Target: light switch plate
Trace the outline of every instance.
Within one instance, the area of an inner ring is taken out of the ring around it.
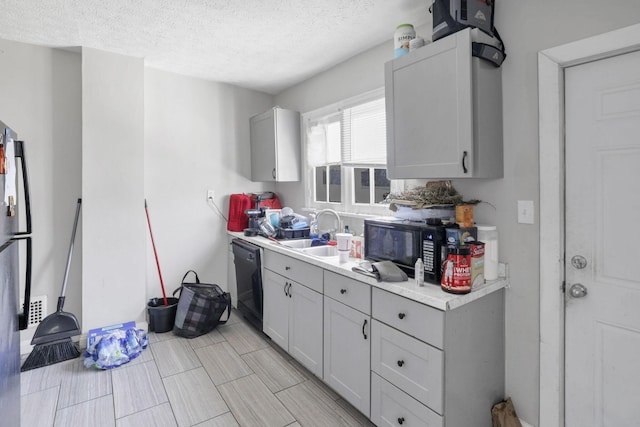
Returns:
[[[517,200],[518,218],[518,223],[525,224],[534,224],[534,202],[530,200]]]

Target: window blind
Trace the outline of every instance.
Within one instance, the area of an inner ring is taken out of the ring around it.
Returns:
[[[342,164],[386,164],[386,133],[385,100],[382,98],[343,110],[341,123],[342,139]]]

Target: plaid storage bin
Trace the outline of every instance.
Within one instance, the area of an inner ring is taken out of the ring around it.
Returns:
[[[189,270],[184,276],[182,280],[181,286],[174,291],[173,295],[180,291],[173,332],[176,335],[188,338],[193,338],[207,333],[214,329],[219,324],[224,324],[229,319],[231,308],[231,297],[229,293],[223,291],[217,284],[212,284],[200,283],[199,277],[195,271]],[[193,273],[196,279],[196,283],[187,283],[185,280],[189,273]],[[227,311],[227,319],[222,321],[220,319],[226,309]]]

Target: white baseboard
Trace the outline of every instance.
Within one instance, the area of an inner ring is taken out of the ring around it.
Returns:
[[[520,420],[520,421],[522,425],[522,427],[534,427],[533,425],[529,424],[521,419]]]

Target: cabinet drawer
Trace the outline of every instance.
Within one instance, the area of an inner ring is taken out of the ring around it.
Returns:
[[[268,250],[264,252],[264,267],[301,284],[318,292],[323,294],[323,272],[322,268],[310,264],[272,251]]]
[[[391,326],[430,344],[441,349],[443,348],[444,320],[444,313],[441,311],[428,306],[374,287],[372,297],[372,317],[377,319]]]
[[[371,391],[371,421],[380,427],[385,426],[391,426],[396,427],[399,425],[426,427],[444,427],[443,417],[442,417],[417,401],[399,389],[372,372],[371,377],[372,388]]]
[[[363,313],[367,314],[371,314],[371,286],[365,283],[325,270],[324,273],[324,294],[334,299]]]
[[[438,413],[443,414],[443,383],[444,359],[442,351],[394,329],[373,319],[371,332],[372,340],[372,349],[371,362],[372,370],[419,401]]]

